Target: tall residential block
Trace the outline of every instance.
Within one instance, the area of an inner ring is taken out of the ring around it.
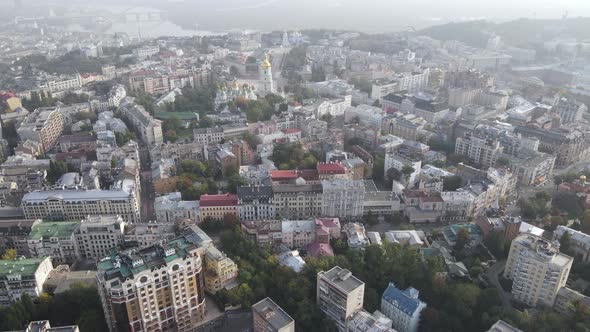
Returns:
[[[118,253],[114,252],[99,262],[97,278],[100,297],[108,326],[110,331],[192,331],[195,325],[203,320],[205,312],[203,265],[199,247],[188,241],[183,236],[162,244],[157,244],[141,249],[134,249]]]
[[[549,241],[541,237],[530,234],[522,234],[513,240],[511,246],[505,269],[504,276],[513,281],[512,292],[513,299],[528,305],[533,306],[542,305],[550,307],[554,304],[555,298],[560,288],[565,287],[573,262],[573,258],[559,252],[559,248]]]
[[[365,285],[362,281],[353,276],[351,272],[338,266],[337,266],[328,271],[322,271],[318,273],[317,282],[317,304],[322,312],[330,319],[334,322],[340,331],[346,331],[347,321],[357,312],[362,310],[363,304]]]

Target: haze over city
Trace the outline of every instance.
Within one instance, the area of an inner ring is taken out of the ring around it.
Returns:
[[[590,332],[590,2],[586,0],[417,0],[411,1],[381,0],[0,0],[0,331],[43,332]]]

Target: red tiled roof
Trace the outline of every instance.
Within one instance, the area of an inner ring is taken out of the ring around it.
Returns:
[[[200,206],[206,207],[217,206],[233,206],[237,205],[237,195],[233,194],[229,194],[213,195],[205,194],[200,197]]]
[[[307,248],[307,254],[313,257],[315,257],[334,256],[333,250],[329,244],[321,243],[314,242],[314,243],[309,244]]]
[[[270,175],[272,180],[279,180],[292,179],[296,179],[298,178],[298,174],[296,170],[274,170],[276,171],[271,171]]]
[[[295,128],[289,128],[291,129],[286,129],[282,130],[284,134],[291,134],[301,132],[301,129]]]
[[[334,227],[340,227],[340,225],[339,218],[316,218],[315,221],[316,225],[320,225],[331,228]]]
[[[305,169],[303,170],[276,170],[270,172],[271,179],[274,181],[287,180],[294,180],[300,177],[306,180],[318,180],[318,172],[313,169]]]
[[[318,173],[323,174],[344,174],[347,172],[346,171],[343,165],[339,163],[318,163],[317,165],[317,169]]]
[[[7,100],[13,97],[15,97],[17,96],[13,93],[9,91],[8,91],[4,93],[1,93],[0,95],[0,99],[5,100]]]

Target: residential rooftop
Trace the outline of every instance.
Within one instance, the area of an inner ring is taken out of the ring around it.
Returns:
[[[364,285],[364,283],[357,278],[353,276],[351,272],[338,266],[334,266],[330,271],[320,272],[320,275],[331,282],[331,284],[339,288],[348,294],[349,293]]]
[[[277,331],[294,324],[294,321],[284,310],[268,297],[251,306],[252,310],[256,313],[262,317]]]
[[[72,235],[80,225],[80,222],[42,222],[32,227],[31,233],[28,238],[31,240],[47,240],[51,238],[66,239],[70,239]]]

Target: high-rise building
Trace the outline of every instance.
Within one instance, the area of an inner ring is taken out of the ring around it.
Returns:
[[[512,292],[513,299],[531,306],[543,305],[550,307],[554,304],[555,298],[560,288],[565,286],[573,262],[573,258],[559,252],[558,247],[549,241],[541,237],[530,234],[522,234],[513,240],[511,246],[505,269],[504,276],[513,281]]]
[[[29,139],[35,142],[40,143],[43,149],[43,152],[47,152],[54,146],[55,146],[64,129],[64,116],[60,111],[59,107],[52,107],[48,108],[38,108],[24,119],[17,131],[19,137],[23,142]]]
[[[97,278],[100,297],[108,326],[110,331],[192,331],[195,325],[204,319],[205,309],[203,266],[200,247],[180,237],[163,244],[157,244],[141,249],[134,249],[118,253],[114,252],[99,262]]]
[[[388,287],[383,294],[381,301],[381,312],[393,321],[393,328],[400,332],[417,332],[421,311],[426,307],[426,303],[419,300],[419,291],[411,287],[403,291],[397,288],[393,283],[389,283]]]
[[[322,312],[330,319],[334,322],[340,331],[346,331],[346,327],[349,320],[356,312],[362,310],[363,304],[365,284],[361,281],[352,275],[350,271],[337,266],[328,271],[322,271],[318,273],[317,282],[317,304]]]
[[[267,297],[252,306],[253,322],[253,332],[295,332],[295,321],[279,306],[271,299]]]

